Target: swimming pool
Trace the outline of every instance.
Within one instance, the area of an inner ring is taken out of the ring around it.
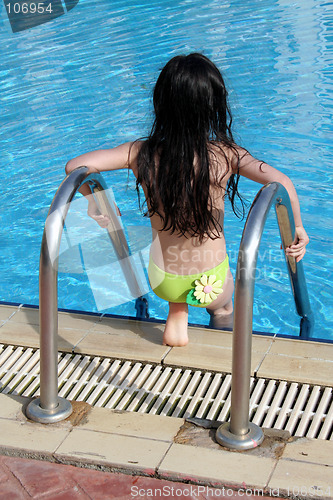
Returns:
[[[333,156],[330,138],[332,117],[332,92],[329,65],[331,59],[330,0],[298,0],[291,3],[284,0],[254,0],[250,5],[240,0],[229,2],[193,0],[92,1],[82,0],[68,13],[47,23],[19,33],[12,34],[3,3],[0,7],[2,62],[0,83],[2,103],[1,219],[0,300],[38,305],[38,269],[40,245],[45,218],[54,194],[64,175],[64,166],[67,160],[89,150],[109,147],[144,135],[148,129],[151,117],[150,101],[152,86],[161,67],[173,54],[202,51],[220,67],[228,84],[233,112],[235,137],[254,155],[279,168],[291,177],[297,188],[301,204],[303,221],[311,240],[304,263],[311,301],[316,320],[315,337],[332,339],[332,231],[331,168]],[[95,277],[80,272],[80,255],[73,252],[73,268],[67,273],[69,250],[60,264],[59,307],[90,311],[101,310],[101,297],[105,297],[102,311],[119,314],[135,315],[133,301],[114,306],[115,292],[102,277],[115,275],[105,267],[110,264],[104,236],[87,222],[81,200],[73,208],[73,224],[69,224],[70,238],[89,234],[89,241],[98,241],[96,248]],[[266,227],[258,261],[258,275],[255,291],[254,330],[297,336],[299,320],[296,316],[273,210]],[[149,223],[139,213],[132,178],[122,171],[104,175],[107,185],[112,186],[133,250],[142,250],[144,260],[147,254]],[[233,270],[244,223],[233,216],[229,207],[226,222],[227,243]],[[150,317],[166,318],[167,305],[149,293]],[[241,191],[250,202],[260,187],[242,178]],[[208,315],[203,311],[191,307],[190,318],[191,323],[208,324]],[[92,281],[98,290],[90,290]]]

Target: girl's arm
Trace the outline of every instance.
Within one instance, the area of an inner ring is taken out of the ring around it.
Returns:
[[[289,195],[293,212],[295,223],[295,239],[293,244],[286,248],[287,255],[295,257],[297,262],[301,260],[306,252],[305,248],[309,241],[309,239],[303,225],[301,217],[300,206],[297,194],[294,186],[289,177],[271,166],[254,158],[243,148],[237,147],[237,152],[239,155],[239,162],[234,161],[235,171],[239,166],[239,174],[261,184],[266,184],[270,182],[279,182],[285,187]]]
[[[77,167],[84,166],[88,167],[89,173],[107,171],[120,169],[131,168],[135,165],[140,143],[126,143],[112,149],[104,150],[99,150],[86,153],[68,161],[65,168],[66,174],[68,174]],[[88,186],[84,184],[79,190],[81,194],[87,197],[88,203],[88,215],[94,219],[103,228],[107,227],[109,220],[107,216],[100,213],[94,198]]]
[[[88,152],[68,161],[65,168],[67,174],[79,166],[86,166],[89,168],[89,172],[97,172],[121,169],[127,168],[131,168],[137,157],[139,143],[126,143],[111,149]]]

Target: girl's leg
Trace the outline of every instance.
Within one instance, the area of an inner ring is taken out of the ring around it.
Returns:
[[[225,327],[232,328],[233,324],[233,309],[232,296],[234,288],[234,284],[232,275],[229,268],[226,279],[223,285],[223,292],[206,308],[211,317],[210,326],[214,328],[222,329]]]
[[[175,303],[169,302],[169,312],[164,332],[163,341],[163,345],[176,346],[183,346],[187,345],[188,341],[188,335],[187,331],[188,323],[188,304],[184,303]]]

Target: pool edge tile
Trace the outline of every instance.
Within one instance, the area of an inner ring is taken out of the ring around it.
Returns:
[[[291,356],[287,356],[275,354],[267,354],[264,359],[259,368],[257,374],[258,377],[271,379],[284,380],[292,382],[307,383],[314,385],[319,385],[331,387],[332,385],[332,380],[333,362],[324,360],[316,360],[305,358],[295,358]]]
[[[55,458],[60,461],[73,461],[77,463],[83,462],[99,465],[104,465],[110,468],[128,468],[140,471],[149,471],[153,474],[170,446],[169,442],[131,436],[114,434],[77,428],[74,428],[68,436],[63,441],[54,454]]]
[[[211,483],[219,483],[237,486],[255,487],[264,489],[267,484],[276,464],[276,460],[272,458],[253,456],[223,449],[218,450],[200,447],[200,453],[196,453],[199,447],[183,444],[173,443],[158,468],[158,473],[161,477],[174,479],[207,481]],[[241,469],[243,476],[238,476]]]
[[[79,423],[78,428],[82,429],[115,434],[124,435],[149,439],[170,442],[171,443],[183,424],[185,419],[179,418],[172,418],[153,414],[139,413],[115,410],[106,408],[92,407],[89,413],[83,422]]]
[[[333,494],[332,488],[333,486],[332,482],[333,468],[317,464],[281,459],[274,470],[268,484],[268,488],[271,493],[275,491],[274,496],[286,495],[293,498],[299,497],[304,498],[327,498],[331,499]]]
[[[314,439],[299,437],[292,437],[285,447],[282,455],[282,459],[286,459],[301,462],[316,464],[326,466],[333,467],[333,441],[331,440]]]

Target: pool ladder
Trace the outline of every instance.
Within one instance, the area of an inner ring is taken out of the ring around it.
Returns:
[[[285,188],[277,182],[273,182],[262,187],[254,199],[245,224],[239,250],[236,273],[234,300],[234,320],[233,329],[231,403],[230,422],[224,423],[217,429],[216,438],[221,445],[231,448],[242,450],[257,447],[263,440],[264,436],[262,430],[256,425],[249,421],[249,408],[251,365],[253,313],[253,308],[255,277],[259,247],[264,227],[270,208],[274,204],[282,242],[283,250],[293,243],[295,231],[294,219],[289,196]],[[309,300],[302,260],[297,263],[295,258],[288,256],[284,251],[292,290],[298,315],[301,316],[300,327],[300,338],[305,339],[310,338],[314,328],[314,319]]]
[[[40,343],[40,397],[30,402],[25,411],[29,419],[41,423],[55,423],[68,417],[72,411],[70,402],[58,396],[58,301],[57,292],[59,251],[62,232],[69,206],[79,188],[87,183],[102,212],[108,214],[110,221],[107,229],[132,295],[136,298],[137,318],[144,318],[148,317],[148,304],[144,296],[144,288],[138,279],[132,262],[129,258],[130,252],[122,225],[116,212],[116,208],[107,197],[107,187],[100,173],[89,174],[87,167],[79,167],[71,172],[63,181],[55,194],[46,220],[41,247],[39,281]],[[289,196],[284,187],[278,183],[270,183],[261,188],[254,200],[248,215],[240,245],[235,283],[232,364],[231,410],[230,422],[224,423],[217,429],[216,438],[220,444],[229,448],[243,450],[258,446],[263,440],[263,433],[259,426],[249,422],[249,409],[254,288],[259,246],[264,227],[270,208],[274,203],[282,242],[284,249],[292,243],[295,232],[295,226]],[[300,337],[304,339],[311,337],[314,323],[310,305],[302,262],[297,263],[294,257],[285,256],[297,313],[301,316],[300,329]]]

